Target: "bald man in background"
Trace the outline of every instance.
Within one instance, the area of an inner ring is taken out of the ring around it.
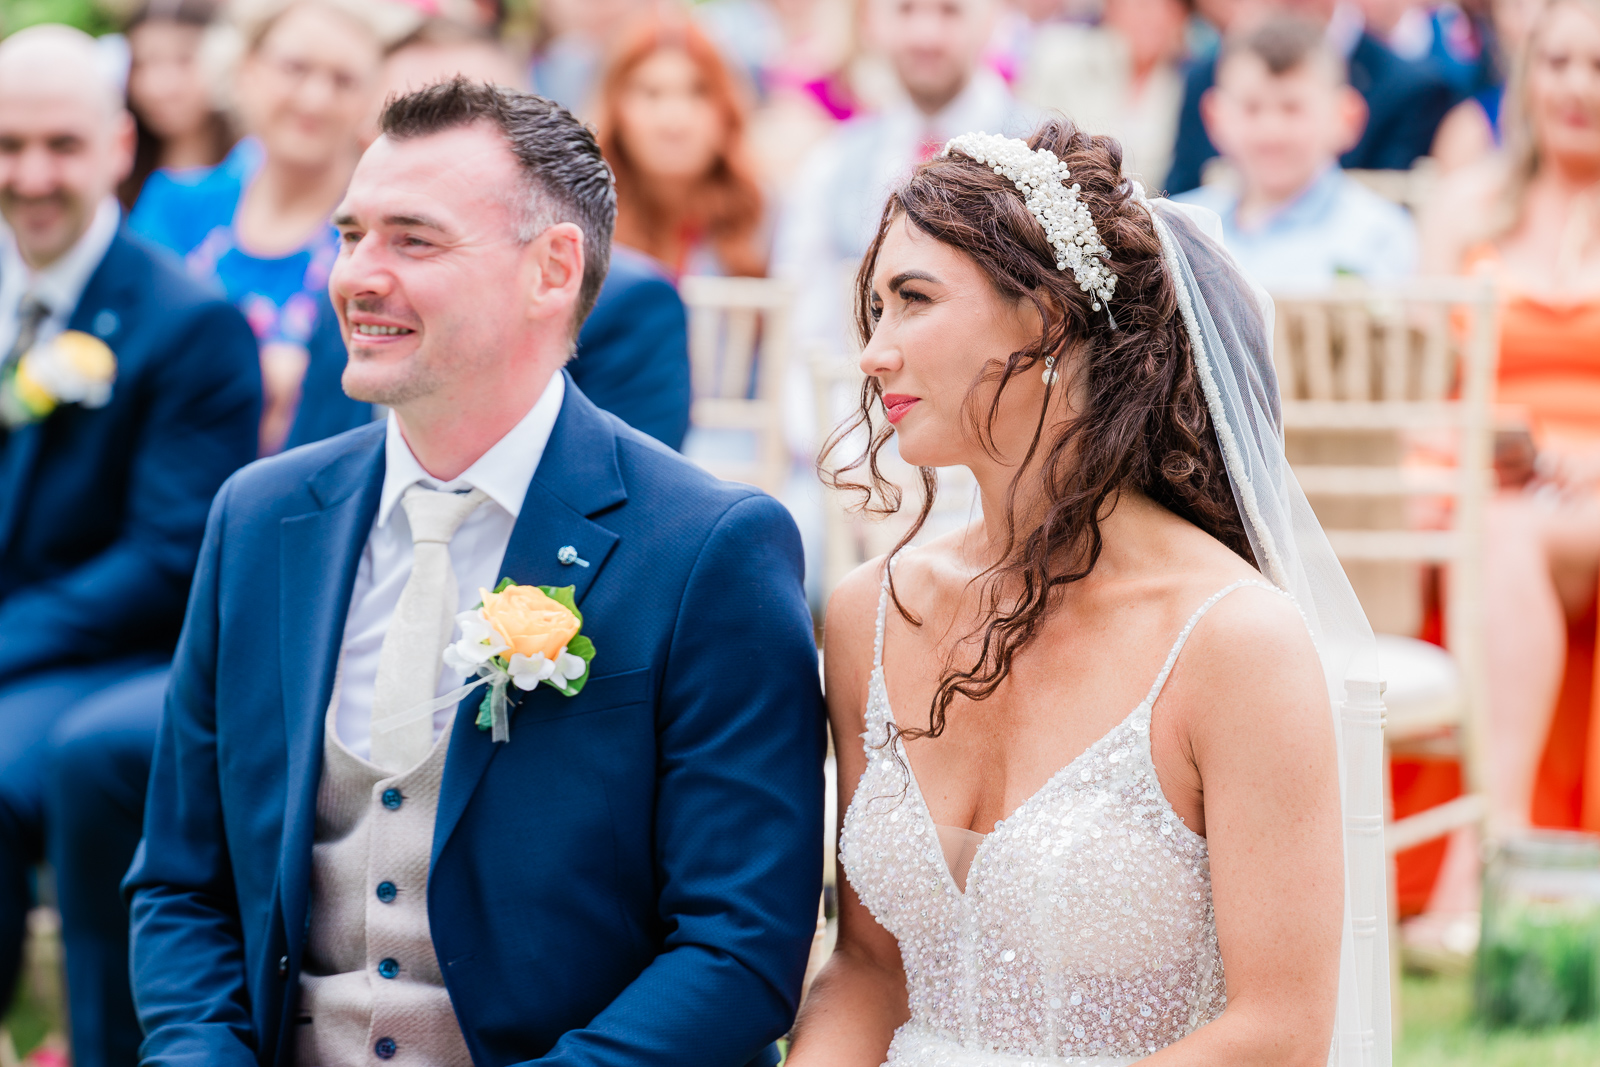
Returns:
[[[225,299],[185,277],[177,263],[125,231],[113,190],[131,166],[135,127],[91,37],[65,27],[39,25],[0,42],[0,327],[0,1011],[13,997],[35,866],[47,856],[53,868],[66,950],[74,1062],[80,1067],[135,1064],[140,1036],[128,989],[126,916],[117,891],[141,834],[144,785],[161,703],[142,698],[164,686],[212,496],[228,475],[254,457],[261,391],[254,339],[243,317]],[[115,366],[109,395],[81,395],[48,369],[62,353],[97,351]]]

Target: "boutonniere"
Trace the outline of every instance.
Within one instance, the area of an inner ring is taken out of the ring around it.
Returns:
[[[479,730],[492,729],[494,742],[510,740],[506,700],[509,685],[528,692],[543,683],[570,697],[580,692],[587,680],[596,649],[590,639],[580,634],[583,619],[575,603],[574,587],[525,586],[505,577],[493,591],[481,590],[483,599],[477,608],[457,615],[462,637],[446,648],[443,661],[452,668],[478,677],[463,688],[465,692],[485,683],[489,684],[476,721]]]
[[[109,402],[116,373],[116,360],[110,348],[100,339],[79,331],[66,331],[28,350],[0,379],[0,421],[12,429],[43,420],[61,405],[75,403],[87,408],[99,408]]]

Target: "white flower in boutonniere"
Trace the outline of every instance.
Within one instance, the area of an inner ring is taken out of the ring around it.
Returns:
[[[29,349],[0,379],[0,422],[13,429],[45,419],[60,405],[76,403],[86,408],[99,408],[109,402],[116,373],[116,360],[110,348],[97,337],[78,331],[67,331]]]
[[[543,682],[566,696],[575,696],[585,685],[595,653],[593,642],[581,635],[582,617],[575,604],[574,587],[518,586],[507,577],[493,591],[481,590],[483,600],[477,608],[457,615],[461,638],[446,648],[443,659],[449,667],[478,677],[466,689],[487,682],[491,687],[482,704],[476,725],[481,729],[493,728],[495,741],[509,740],[505,691],[509,684],[528,692]]]

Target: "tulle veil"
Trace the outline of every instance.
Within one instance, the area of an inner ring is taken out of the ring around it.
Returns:
[[[1256,557],[1265,576],[1293,597],[1309,625],[1324,667],[1338,747],[1344,828],[1345,896],[1336,1030],[1328,1061],[1331,1067],[1389,1067],[1391,1060],[1389,989],[1387,861],[1383,837],[1382,703],[1374,636],[1353,590],[1285,457],[1280,400],[1272,356],[1273,304],[1266,292],[1249,281],[1224,248],[1219,218],[1205,208],[1146,198],[1136,184],[1134,196],[1150,209],[1191,342],[1206,401],[1223,450],[1228,475]]]

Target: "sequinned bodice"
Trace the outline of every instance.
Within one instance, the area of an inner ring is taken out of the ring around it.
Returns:
[[[844,820],[839,859],[853,887],[878,921],[898,940],[907,979],[911,1019],[896,1034],[888,1060],[896,1067],[986,1067],[1020,1063],[1113,1065],[1131,1063],[1176,1041],[1222,1013],[1226,994],[1215,930],[1206,842],[1178,818],[1160,788],[1150,754],[1150,712],[1188,635],[1210,606],[1238,587],[1263,583],[1241,581],[1214,595],[1189,619],[1145,699],[1122,721],[1059,772],[984,838],[971,864],[964,893],[951,876],[929,812],[908,761],[897,760],[886,744],[893,720],[881,660],[887,593],[881,599],[864,737],[868,761]]]

